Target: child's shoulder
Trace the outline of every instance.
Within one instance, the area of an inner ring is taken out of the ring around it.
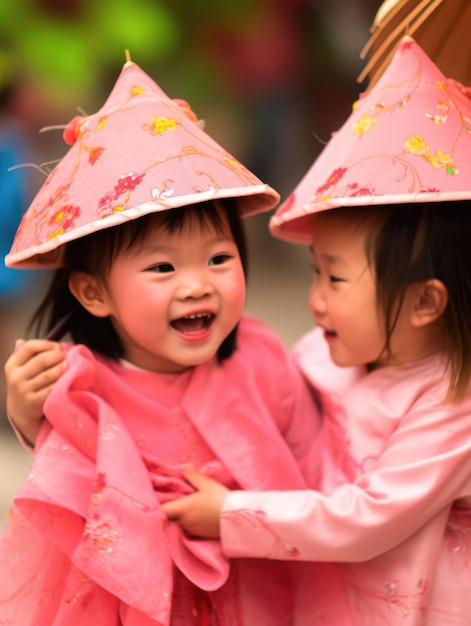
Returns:
[[[248,351],[252,353],[259,351],[265,355],[270,352],[285,357],[287,354],[287,350],[280,336],[263,322],[251,314],[245,313],[240,321],[238,335],[238,345],[239,351]]]
[[[270,396],[274,403],[282,397],[305,385],[304,378],[300,370],[294,365],[290,355],[279,335],[258,319],[249,314],[244,314],[240,323],[236,350],[225,366],[227,372],[231,371],[239,377],[254,382],[266,397]]]
[[[292,358],[307,380],[319,391],[323,391],[327,393],[343,393],[354,384],[366,376],[366,369],[362,367],[339,367],[331,360],[329,348],[321,328],[315,328],[301,337],[294,345],[291,352]]]

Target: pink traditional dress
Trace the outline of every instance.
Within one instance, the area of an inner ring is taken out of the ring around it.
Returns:
[[[253,559],[230,562],[222,553],[218,541],[188,538],[174,522],[167,521],[159,505],[191,490],[183,478],[184,465],[189,463],[233,489],[305,489],[303,472],[315,474],[319,455],[313,443],[319,428],[318,413],[306,384],[287,360],[282,344],[265,326],[246,316],[240,325],[238,350],[220,365],[215,360],[178,375],[155,374],[101,357],[82,346],[68,346],[68,368],[50,395],[44,408],[47,420],[38,440],[31,469],[16,499],[0,547],[0,623],[21,626],[139,626],[156,625],[189,626],[196,624],[219,626],[286,625],[293,622],[292,569],[286,564]]]
[[[379,626],[470,626],[471,620],[471,389],[461,403],[452,404],[443,400],[448,384],[446,355],[439,354],[402,366],[388,366],[369,373],[364,368],[338,368],[330,359],[328,348],[321,331],[315,330],[298,343],[294,354],[302,370],[319,393],[325,419],[323,457],[325,473],[320,491],[277,493],[232,492],[226,499],[222,521],[222,544],[224,553],[230,557],[252,557],[302,561],[339,562],[343,589],[338,590],[338,602],[343,602],[346,594],[352,624]],[[318,594],[324,583],[320,574],[327,565],[319,564],[307,569],[297,604],[297,625],[324,624],[334,626],[345,623],[336,619],[337,602],[335,594]]]

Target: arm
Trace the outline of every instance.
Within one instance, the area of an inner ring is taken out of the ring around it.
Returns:
[[[8,416],[17,435],[28,446],[33,447],[43,419],[43,404],[57,380],[65,369],[65,356],[59,344],[48,340],[31,340],[25,341],[21,339],[16,342],[15,349],[4,365],[7,387],[6,407]]]
[[[454,501],[471,494],[471,442],[469,436],[469,421],[471,413],[470,397],[461,405],[441,405],[416,407],[404,418],[397,429],[386,442],[382,454],[352,483],[344,484],[328,495],[311,490],[292,492],[251,492],[231,491],[223,502],[220,530],[224,553],[230,557],[253,557],[315,561],[362,562],[383,554],[408,539],[422,527],[451,506]]]
[[[470,399],[460,407],[426,406],[413,410],[404,420],[387,442],[383,453],[354,483],[342,485],[328,496],[313,490],[276,492],[230,491],[193,470],[187,473],[187,478],[198,492],[164,506],[164,512],[191,534],[209,537],[221,537],[226,556],[349,562],[366,561],[388,551],[410,537],[429,521],[448,509],[455,500],[471,494],[471,445],[469,434]]]

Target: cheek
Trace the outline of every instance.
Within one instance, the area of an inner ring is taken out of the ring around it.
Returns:
[[[314,280],[313,280],[308,290],[307,297],[307,301],[309,306],[311,310],[314,310],[315,306],[316,286],[316,284]]]
[[[243,308],[245,304],[246,294],[246,283],[242,265],[229,277],[223,278],[221,286],[225,294],[226,299],[235,305],[241,303]]]
[[[155,286],[150,285],[145,281],[136,280],[136,276],[127,276],[125,270],[122,275],[116,277],[110,285],[115,315],[126,323],[134,319],[144,318],[146,314],[155,315],[160,308],[165,308],[166,296],[166,291],[165,287],[156,289]]]
[[[233,290],[234,294],[234,298],[238,301],[245,303],[246,295],[246,286],[245,277],[241,269],[239,276],[235,278]]]

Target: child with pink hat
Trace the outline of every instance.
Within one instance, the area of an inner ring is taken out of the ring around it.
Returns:
[[[223,555],[218,541],[192,538],[163,514],[163,504],[192,491],[183,475],[188,463],[232,489],[279,490],[307,488],[303,470],[313,476],[316,453],[313,443],[319,430],[318,409],[302,376],[290,363],[280,340],[258,321],[244,314],[246,257],[241,217],[273,208],[279,195],[260,181],[200,128],[187,104],[170,99],[139,67],[128,61],[104,106],[95,114],[74,119],[63,134],[71,148],[48,177],[24,217],[6,261],[11,267],[54,268],[52,283],[33,319],[46,331],[68,333],[74,343],[62,344],[38,339],[20,343],[5,367],[10,389],[7,407],[12,421],[36,444],[31,469],[17,496],[0,543],[0,624],[102,626],[216,626],[287,625],[293,616],[291,565],[250,558],[232,563]]]
[[[270,493],[230,490],[192,470],[186,476],[199,492],[163,506],[167,514],[193,535],[220,537],[223,551],[228,557],[251,557],[310,563],[299,589],[296,624],[418,626],[469,625],[471,621],[471,233],[471,90],[445,77],[412,39],[405,37],[380,80],[355,105],[353,112],[270,222],[274,235],[311,246],[314,278],[308,298],[317,327],[295,345],[294,358],[316,392],[323,412],[323,472],[321,489]],[[323,593],[326,563],[339,563],[343,592]],[[338,619],[333,612],[346,597],[351,621]]]

